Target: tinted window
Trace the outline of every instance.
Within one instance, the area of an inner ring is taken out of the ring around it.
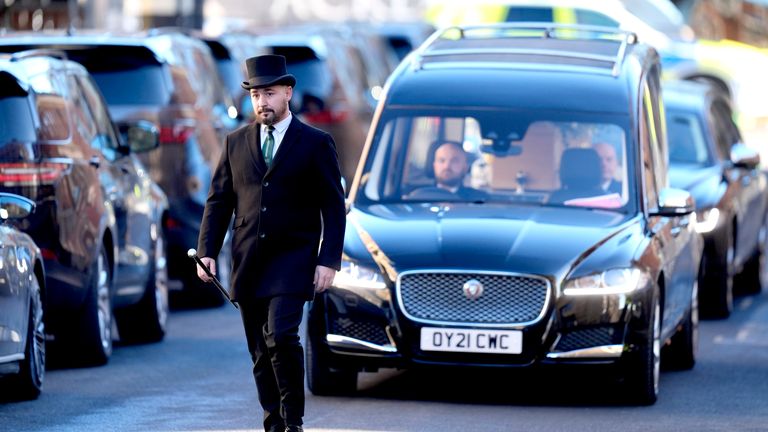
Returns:
[[[144,47],[124,46],[107,46],[82,49],[65,47],[70,58],[84,65],[93,76],[107,101],[111,105],[163,105],[168,103],[170,96],[170,88],[162,65],[150,50]]]
[[[162,68],[158,66],[146,66],[134,69],[97,72],[91,72],[94,78],[109,104],[114,105],[164,105],[168,103],[169,97]]]
[[[40,139],[43,141],[59,141],[68,139],[70,136],[70,123],[66,100],[62,97],[58,95],[48,94],[41,94],[37,96],[37,109],[40,122]]]
[[[10,97],[0,96],[0,128],[0,147],[14,141],[25,142],[32,142],[36,140],[34,123],[32,114],[29,108],[27,97]],[[0,88],[0,92],[4,91]]]
[[[332,91],[331,78],[329,71],[323,60],[317,57],[314,51],[307,47],[282,47],[278,46],[271,49],[274,54],[286,56],[287,70],[296,77],[297,82],[295,90],[301,97],[302,106],[301,111],[303,107],[304,98],[309,97],[313,97],[320,100],[312,101],[323,105],[327,103]]]
[[[627,205],[630,176],[627,172],[626,125],[623,118],[579,116],[548,112],[497,110],[472,111],[456,110],[431,110],[427,112],[394,110],[382,118],[364,171],[361,199],[368,202],[453,201],[474,201],[479,197],[488,202],[509,202],[619,209]],[[447,196],[437,189],[439,179],[447,179],[448,189],[459,195]]]
[[[704,128],[698,117],[693,114],[670,111],[668,114],[668,140],[670,148],[669,158],[671,163],[705,164],[708,160],[708,148],[704,133]]]
[[[78,77],[78,81],[94,119],[97,132],[97,144],[94,146],[99,149],[107,160],[114,161],[120,157],[120,153],[117,150],[119,143],[114,131],[112,123],[103,101],[95,85],[90,79],[83,77]]]

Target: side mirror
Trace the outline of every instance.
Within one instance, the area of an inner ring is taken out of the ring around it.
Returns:
[[[730,155],[730,160],[734,166],[741,168],[754,169],[760,164],[760,157],[758,151],[745,145],[745,144],[739,142],[734,144],[731,148]]]
[[[138,121],[122,123],[118,125],[122,137],[124,141],[129,147],[131,152],[140,153],[151,150],[159,146],[159,132],[156,126],[151,122],[143,120]]]
[[[10,193],[0,192],[0,219],[4,222],[9,219],[18,219],[25,218],[35,210],[35,202],[25,197]]]
[[[655,215],[671,217],[688,215],[695,211],[695,202],[693,196],[686,190],[674,188],[665,188],[660,191],[659,198],[659,209],[653,214]]]

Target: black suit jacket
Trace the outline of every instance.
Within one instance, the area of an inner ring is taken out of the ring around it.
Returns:
[[[230,292],[235,301],[285,294],[299,294],[310,300],[314,293],[313,281],[316,264],[340,269],[346,213],[338,159],[334,141],[328,133],[304,124],[294,115],[270,167],[266,167],[261,150],[260,124],[254,123],[236,130],[227,136],[224,150],[213,176],[204,212],[198,244],[198,256],[217,257],[234,211],[232,246],[233,265]]]

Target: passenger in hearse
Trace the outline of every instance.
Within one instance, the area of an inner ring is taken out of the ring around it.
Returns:
[[[612,144],[605,142],[598,142],[593,145],[593,147],[597,152],[601,160],[602,176],[601,188],[608,193],[616,193],[621,194],[622,190],[622,182],[616,179],[616,174],[619,168],[619,165],[616,148]]]
[[[464,182],[466,176],[470,169],[469,156],[459,142],[443,140],[433,143],[430,147],[430,153],[427,158],[426,169],[427,176],[434,179],[434,186],[421,187],[416,189],[406,196],[410,199],[434,199],[451,198],[472,201],[484,200],[488,199],[488,194],[483,191],[466,186]]]

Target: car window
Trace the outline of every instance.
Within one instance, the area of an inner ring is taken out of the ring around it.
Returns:
[[[142,47],[101,46],[84,49],[71,49],[67,51],[68,56],[79,63],[83,64],[93,77],[105,98],[110,105],[164,105],[168,103],[170,98],[170,78],[162,65],[148,48]]]
[[[29,106],[28,95],[26,91],[21,88],[15,78],[5,72],[0,72],[0,118],[4,119],[0,124],[0,147],[12,142],[32,142],[36,140],[34,118]]]
[[[114,161],[120,157],[120,153],[117,150],[119,146],[119,142],[104,102],[96,86],[90,78],[78,76],[77,79],[83,95],[89,106],[94,119],[97,132],[98,147],[107,160]]]
[[[40,140],[44,142],[47,141],[60,141],[69,139],[70,135],[70,127],[69,114],[66,101],[62,96],[53,94],[38,94],[36,100],[36,107],[40,121]]]
[[[658,207],[658,188],[657,179],[654,166],[655,165],[653,148],[656,144],[655,127],[653,126],[654,118],[651,108],[652,103],[650,93],[647,84],[644,84],[640,112],[639,131],[641,147],[641,152],[643,191],[643,198],[646,210],[650,212],[655,211]]]
[[[700,165],[706,164],[709,160],[708,147],[706,139],[704,134],[706,130],[699,119],[695,114],[675,111],[669,111],[667,126],[670,151],[669,159],[671,163],[695,164]]]
[[[67,80],[69,88],[68,91],[70,101],[71,99],[72,112],[75,117],[74,124],[79,136],[83,138],[90,147],[95,149],[100,150],[101,144],[97,137],[95,121],[92,113],[81,93],[79,86],[74,76],[68,75]]]
[[[274,54],[286,56],[286,68],[296,79],[295,93],[301,96],[302,99],[294,102],[301,105],[306,101],[303,99],[309,96],[312,100],[323,104],[328,103],[332,92],[332,77],[328,68],[322,59],[318,57],[314,50],[308,47],[280,46],[275,46],[271,48]],[[299,109],[304,108],[300,105]]]
[[[620,117],[570,117],[561,113],[541,113],[488,109],[464,112],[460,110],[430,113],[399,111],[385,117],[375,135],[371,155],[366,162],[361,189],[363,201],[384,202],[466,201],[531,203],[545,205],[619,209],[627,206],[630,177],[627,173],[626,120]],[[446,189],[454,195],[444,194]]]

